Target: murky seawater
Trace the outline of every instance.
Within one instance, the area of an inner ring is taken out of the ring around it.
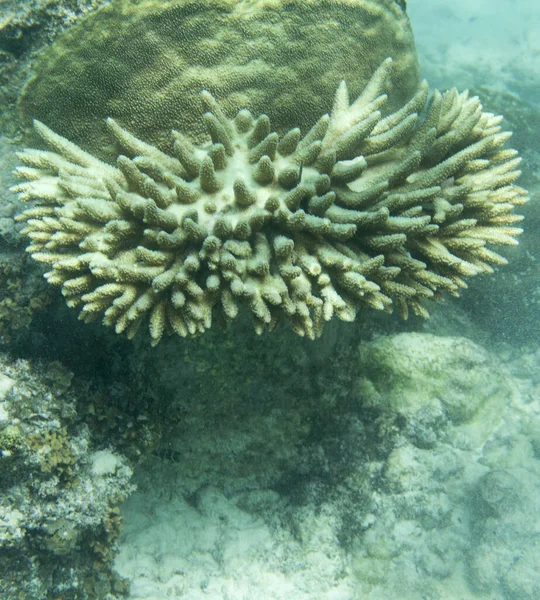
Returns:
[[[36,59],[28,49],[48,46],[48,32],[77,18],[71,2],[54,2],[36,14],[33,4],[0,2],[0,72],[5,81],[0,136],[0,183],[5,201],[0,207],[0,598],[8,600],[143,600],[535,600],[540,598],[540,156],[540,5],[532,0],[406,0],[422,74],[433,88],[466,90],[480,97],[484,111],[504,115],[503,128],[515,132],[508,144],[522,156],[520,185],[529,191],[530,201],[516,212],[525,216],[519,245],[501,249],[509,264],[469,280],[458,297],[431,304],[429,321],[414,317],[405,322],[374,310],[362,312],[353,324],[333,320],[315,341],[295,335],[286,325],[258,337],[245,314],[224,332],[215,328],[192,340],[170,335],[152,349],[145,333],[130,341],[95,323],[83,324],[41,277],[43,268],[23,258],[24,241],[12,218],[22,209],[9,189],[24,137],[15,115],[15,100]],[[91,99],[100,85],[97,67],[86,74]],[[94,105],[90,103],[74,136],[89,129]],[[158,87],[148,104],[153,111],[171,90]],[[112,155],[117,146],[101,144],[98,151]],[[311,168],[300,163],[299,182]],[[76,10],[93,9],[93,2],[84,2]],[[118,88],[133,84],[118,76]],[[61,104],[50,113],[62,114]]]

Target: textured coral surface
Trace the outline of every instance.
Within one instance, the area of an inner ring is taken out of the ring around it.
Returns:
[[[204,120],[211,141],[196,147],[180,133],[173,132],[173,151],[169,155],[131,135],[109,118],[109,129],[120,151],[115,168],[98,160],[36,121],[36,129],[51,150],[26,150],[19,155],[24,164],[16,173],[29,181],[14,188],[23,200],[36,200],[38,204],[21,214],[32,242],[27,249],[35,259],[53,266],[46,276],[50,283],[60,285],[69,306],[81,306],[81,319],[90,321],[102,316],[105,324],[132,336],[147,317],[153,344],[158,343],[165,331],[185,336],[208,330],[214,319],[229,321],[237,315],[240,305],[247,305],[253,314],[256,330],[273,329],[280,317],[286,317],[298,334],[314,338],[333,316],[351,322],[361,306],[390,311],[396,306],[405,319],[410,312],[427,317],[426,301],[466,287],[464,277],[494,271],[492,266],[506,263],[489,245],[516,244],[518,215],[511,214],[515,206],[526,202],[526,192],[513,184],[519,173],[517,152],[502,148],[510,133],[501,133],[500,118],[483,111],[478,98],[454,90],[429,96],[426,83],[398,112],[382,117],[393,60],[385,60],[357,100],[350,104],[344,82],[338,87],[331,115],[323,115],[305,136],[297,127],[280,136],[272,130],[269,118],[242,110],[230,121],[210,92],[203,92]]]
[[[219,98],[229,115],[245,107],[255,114],[267,113],[280,133],[295,125],[307,129],[327,110],[340,79],[346,79],[352,93],[357,95],[386,56],[394,57],[395,66],[389,110],[394,110],[408,100],[418,85],[419,71],[412,33],[406,15],[393,0],[277,0],[192,2],[188,0],[115,0],[58,38],[35,67],[35,77],[29,82],[20,104],[28,119],[39,118],[59,133],[91,150],[106,155],[103,147],[110,143],[104,123],[111,116],[136,135],[164,149],[168,149],[170,128],[177,128],[191,136],[205,135],[198,93],[205,88]]]

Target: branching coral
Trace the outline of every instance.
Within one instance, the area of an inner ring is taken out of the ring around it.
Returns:
[[[286,317],[297,333],[314,339],[333,316],[351,322],[361,306],[390,311],[395,304],[404,318],[411,312],[426,317],[425,301],[466,287],[464,277],[488,272],[507,261],[488,246],[516,244],[518,216],[512,210],[527,200],[526,192],[513,184],[519,175],[517,151],[502,148],[510,134],[501,132],[500,117],[484,112],[478,98],[454,90],[429,96],[425,82],[405,106],[384,118],[381,113],[388,98],[383,92],[392,67],[391,59],[384,61],[358,99],[350,104],[344,82],[338,89],[331,115],[324,115],[305,136],[296,128],[281,136],[272,131],[268,116],[255,117],[243,109],[230,121],[210,93],[202,92],[205,124],[212,141],[197,147],[175,130],[172,156],[138,139],[109,119],[108,127],[121,152],[114,167],[102,162],[36,121],[35,128],[51,150],[26,150],[19,155],[25,165],[16,171],[26,181],[15,188],[22,199],[38,201],[18,218],[28,222],[24,232],[32,240],[28,250],[36,260],[53,266],[45,276],[50,283],[60,286],[69,306],[81,307],[81,319],[89,322],[103,315],[103,322],[132,337],[147,318],[153,345],[167,332],[189,337],[207,330],[215,318],[231,321],[244,304],[251,310],[257,332],[273,329],[280,317]]]

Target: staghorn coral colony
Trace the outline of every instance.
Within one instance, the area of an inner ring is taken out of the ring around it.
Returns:
[[[230,120],[210,92],[201,93],[209,142],[195,146],[180,132],[172,131],[173,149],[169,154],[136,138],[110,118],[107,124],[119,151],[115,166],[106,164],[36,121],[35,129],[51,150],[24,150],[16,175],[28,181],[14,187],[24,201],[37,201],[18,218],[28,223],[23,231],[32,241],[27,249],[35,259],[53,267],[45,276],[51,284],[60,285],[69,306],[80,307],[82,320],[91,321],[102,316],[104,323],[132,337],[147,319],[152,343],[157,344],[165,332],[191,337],[210,328],[214,320],[229,321],[237,316],[241,304],[250,308],[257,333],[271,329],[285,316],[297,334],[315,338],[332,317],[352,322],[358,310],[367,307],[390,312],[395,306],[405,319],[410,312],[427,318],[425,300],[440,299],[444,292],[456,295],[466,284],[463,278],[491,271],[506,261],[489,246],[515,244],[520,218],[512,209],[528,200],[525,190],[513,184],[519,175],[517,151],[503,148],[510,134],[501,131],[501,117],[484,112],[478,98],[455,90],[429,95],[425,82],[401,109],[383,116],[392,64],[390,57],[380,66],[357,99],[350,105],[345,82],[338,86],[331,115],[323,115],[305,135],[296,127],[280,136],[272,128],[267,114],[255,117],[245,108]]]

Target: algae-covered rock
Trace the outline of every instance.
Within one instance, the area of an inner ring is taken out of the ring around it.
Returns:
[[[524,384],[524,393],[514,393],[501,408],[500,399],[518,384],[493,355],[466,339],[401,334],[364,344],[360,362],[355,344],[341,336],[333,351],[324,356],[325,341],[306,342],[281,329],[265,339],[254,336],[245,321],[243,331],[236,328],[226,336],[213,332],[189,343],[174,344],[172,339],[152,350],[141,344],[132,371],[162,398],[166,426],[161,447],[141,466],[137,476],[138,490],[123,507],[126,525],[120,539],[115,568],[132,582],[132,598],[201,597],[221,597],[269,600],[357,599],[374,600],[436,598],[447,600],[537,600],[537,527],[530,517],[538,513],[540,471],[530,443],[531,431],[539,429],[538,392]],[[354,387],[359,373],[379,388],[379,397]],[[470,424],[487,436],[469,437],[469,448],[463,442],[463,428]],[[497,422],[485,416],[492,400]],[[529,372],[538,372],[539,360],[531,358]],[[433,409],[428,402],[432,395],[442,398]],[[472,406],[466,410],[457,400],[467,400]],[[418,388],[410,381],[419,378]]]
[[[513,391],[496,361],[482,348],[466,338],[454,337],[438,337],[433,335],[416,333],[406,333],[392,337],[383,337],[369,343],[361,344],[359,349],[361,377],[358,388],[368,405],[402,416],[409,421],[424,444],[429,444],[429,438],[443,423],[450,423],[455,427],[454,436],[462,436],[462,443],[476,446],[489,437],[499,422],[504,408]]]
[[[27,84],[20,106],[27,117],[40,119],[60,133],[94,151],[110,143],[104,127],[104,117],[111,117],[147,141],[167,147],[171,127],[195,136],[203,134],[199,93],[205,88],[216,96],[229,114],[246,107],[256,114],[265,112],[279,128],[300,126],[305,132],[331,105],[333,95],[341,79],[346,80],[353,97],[357,95],[383,60],[392,55],[395,64],[388,110],[396,110],[417,90],[419,74],[413,36],[404,10],[393,0],[336,0],[324,2],[313,0],[258,0],[254,2],[223,0],[202,3],[185,0],[115,0],[63,34],[36,64],[36,76]]]
[[[31,73],[31,64],[38,52],[52,41],[58,32],[72,25],[85,14],[109,0],[0,0],[0,131],[4,134],[11,136],[17,135],[20,124],[16,108],[17,100],[26,81]]]
[[[118,505],[133,489],[131,482],[132,470],[126,457],[118,453],[112,440],[108,440],[106,449],[96,449],[96,438],[88,424],[92,419],[83,420],[84,410],[80,403],[81,397],[95,396],[89,392],[89,386],[71,385],[73,374],[57,362],[42,368],[22,360],[13,362],[0,354],[0,557],[0,598],[25,599],[61,598],[69,600],[113,600],[120,597],[126,585],[111,569],[114,545],[121,527]]]
[[[44,283],[43,279],[29,270],[27,259],[19,253],[11,252],[0,252],[0,344],[17,343],[27,335],[34,317],[47,307],[52,300],[52,296]]]

